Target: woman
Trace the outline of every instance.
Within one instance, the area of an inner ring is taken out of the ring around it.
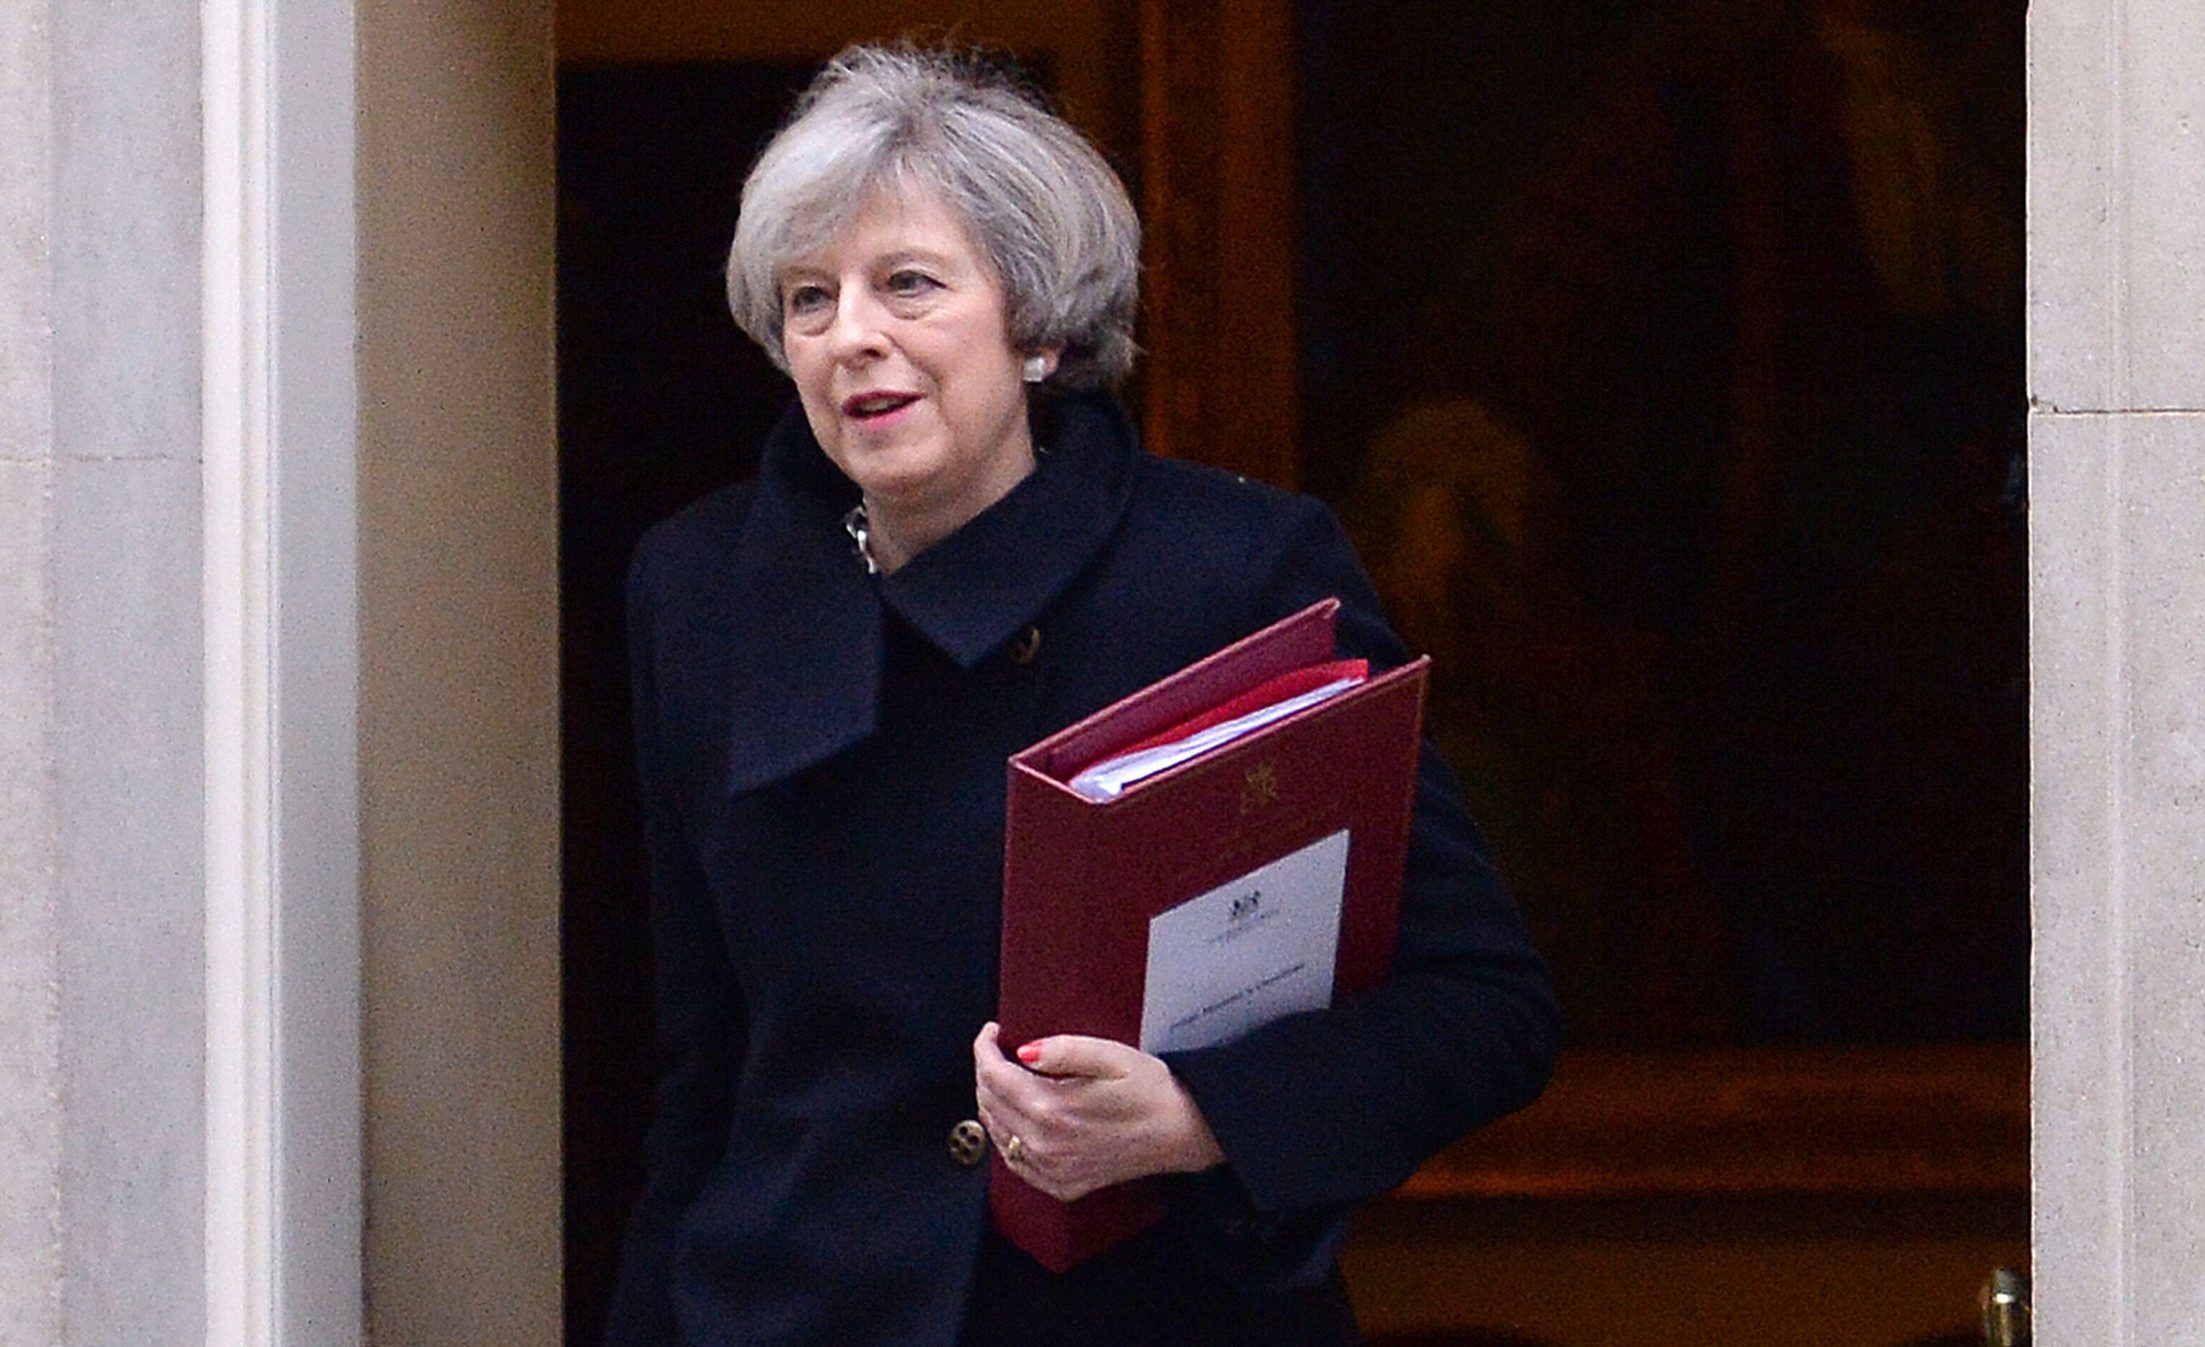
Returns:
[[[609,1342],[639,1344],[1330,1344],[1356,1341],[1333,1264],[1346,1204],[1387,1190],[1452,1138],[1533,1098],[1555,1054],[1556,1017],[1543,972],[1442,763],[1425,755],[1394,979],[1376,992],[1217,1047],[1160,1060],[1123,1045],[1066,1036],[1005,1045],[992,1026],[1007,755],[1320,596],[1341,597],[1343,652],[1393,664],[1404,658],[1335,522],[1317,504],[1200,467],[1146,457],[1107,392],[1129,369],[1139,233],[1123,189],[1091,146],[1016,87],[947,53],[862,47],[843,54],[810,88],[748,177],[727,276],[734,316],[795,381],[798,402],[768,439],[757,479],[703,500],[651,532],[630,575],[630,613],[663,1032],[671,1052]],[[1128,1178],[1159,1176],[1173,1207],[1163,1225],[1056,1277],[988,1230],[978,1118],[1026,1178],[1065,1198]]]

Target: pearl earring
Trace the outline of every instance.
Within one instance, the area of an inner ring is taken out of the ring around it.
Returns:
[[[1039,383],[1045,379],[1049,373],[1048,362],[1045,356],[1033,355],[1025,359],[1022,369],[1023,381],[1029,383]]]

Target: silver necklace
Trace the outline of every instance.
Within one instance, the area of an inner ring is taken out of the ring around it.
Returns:
[[[880,574],[880,569],[870,545],[871,530],[867,505],[862,499],[844,515],[842,522],[845,531],[851,539],[857,556],[864,564],[868,574]],[[1035,449],[1036,461],[1048,455],[1048,448],[1037,445]]]
[[[868,574],[879,574],[879,568],[870,546],[870,527],[868,511],[862,500],[843,517],[843,527],[852,540],[856,554],[863,563]]]

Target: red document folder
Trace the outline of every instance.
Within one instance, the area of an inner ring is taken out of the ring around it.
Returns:
[[[1077,1033],[1140,1043],[1152,918],[1342,830],[1349,832],[1333,987],[1334,999],[1381,982],[1391,961],[1410,826],[1428,661],[1420,658],[1096,803],[1064,784],[1092,762],[1161,734],[1282,674],[1333,660],[1337,600],[1325,600],[1226,648],[1013,756],[1009,768],[999,1016],[1005,1049],[1054,1033]],[[1026,1184],[996,1156],[991,1177],[991,1208],[997,1229],[1044,1265],[1060,1272],[1159,1219],[1162,1199],[1148,1182],[1119,1185],[1066,1204]]]

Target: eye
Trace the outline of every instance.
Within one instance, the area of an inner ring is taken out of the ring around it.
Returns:
[[[802,317],[823,312],[830,304],[830,297],[824,287],[808,283],[790,286],[784,296],[784,312],[789,317]]]
[[[940,283],[927,273],[911,268],[902,268],[891,273],[887,279],[886,287],[891,294],[901,297],[914,297],[938,288]]]

